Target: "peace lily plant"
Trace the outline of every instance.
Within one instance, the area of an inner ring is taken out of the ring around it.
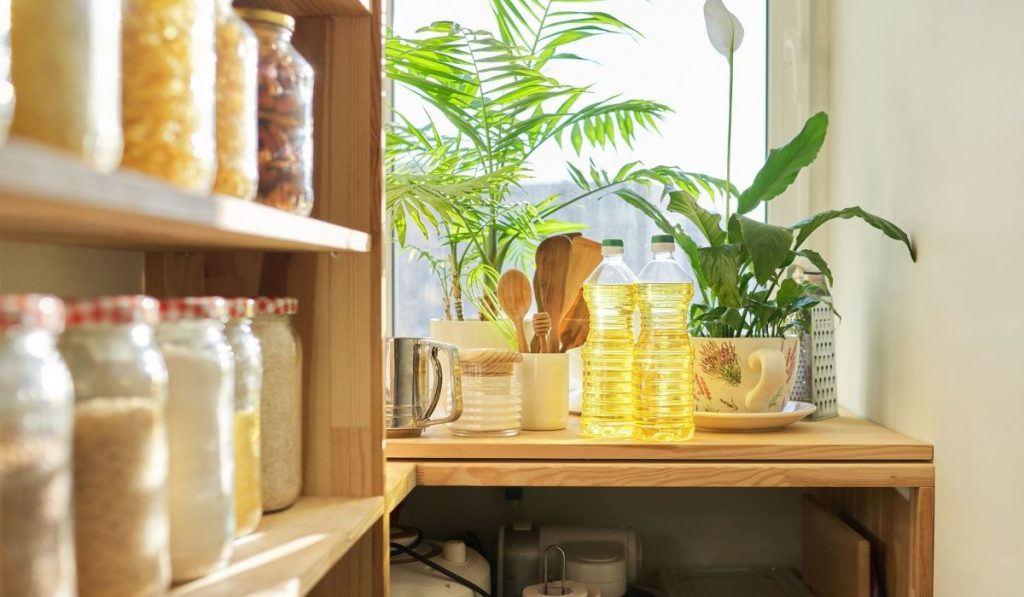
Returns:
[[[726,180],[716,191],[723,206],[723,215],[706,209],[698,203],[699,194],[686,187],[668,192],[668,211],[682,215],[694,225],[703,237],[700,244],[643,197],[628,190],[618,190],[617,194],[654,220],[664,232],[673,236],[691,261],[700,289],[691,307],[691,334],[695,336],[724,338],[747,337],[780,337],[807,325],[809,309],[820,303],[831,304],[828,291],[834,277],[825,259],[818,253],[805,246],[806,241],[820,226],[832,220],[857,218],[905,245],[912,259],[916,261],[916,253],[908,235],[893,223],[855,207],[821,212],[789,226],[778,226],[754,220],[747,215],[783,193],[795,180],[802,169],[814,162],[825,140],[828,118],[824,111],[811,116],[797,135],[787,144],[771,151],[749,187],[741,192],[731,183],[731,157],[734,57],[743,40],[743,26],[720,0],[707,0],[703,8],[711,45],[727,60],[729,72]],[[823,286],[793,280],[786,276],[787,268],[799,258],[808,261],[822,273],[825,281]]]

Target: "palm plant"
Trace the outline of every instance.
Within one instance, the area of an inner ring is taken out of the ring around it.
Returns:
[[[568,50],[580,41],[603,35],[640,35],[619,18],[586,6],[601,0],[490,0],[498,32],[467,29],[452,21],[437,22],[420,29],[414,37],[389,36],[386,44],[387,76],[415,93],[437,116],[438,122],[428,115],[426,124],[415,124],[405,115],[399,113],[388,134],[388,206],[399,245],[406,245],[406,232],[411,222],[425,237],[436,233],[446,248],[446,267],[434,269],[447,278],[442,285],[450,290],[454,318],[463,319],[464,285],[468,284],[487,317],[492,304],[485,297],[494,289],[496,277],[507,264],[525,266],[539,239],[551,234],[582,229],[580,225],[558,221],[553,216],[569,205],[629,183],[646,184],[672,174],[628,165],[616,175],[588,181],[572,197],[554,195],[536,204],[512,199],[513,190],[529,177],[530,156],[548,143],[570,143],[578,156],[585,147],[631,146],[639,130],[657,130],[657,124],[671,109],[654,101],[613,97],[593,99],[589,87],[564,84],[550,74],[551,65],[561,61],[580,61],[586,59]],[[583,173],[570,165],[570,177],[578,182]]]

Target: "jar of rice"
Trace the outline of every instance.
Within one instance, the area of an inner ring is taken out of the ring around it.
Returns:
[[[79,596],[160,595],[170,583],[170,568],[166,492],[167,470],[167,445],[165,425],[167,369],[154,340],[154,329],[160,317],[157,300],[144,296],[113,296],[67,302],[68,329],[59,343],[71,372],[75,387],[74,484],[75,538],[78,567],[78,590]]]
[[[65,324],[63,306],[57,298],[44,295],[0,295],[0,594],[22,597],[69,597],[75,595],[75,568],[71,514],[71,473],[70,460],[73,407],[71,378],[56,348],[56,337]]]
[[[256,312],[253,329],[260,342],[263,358],[263,380],[261,394],[261,433],[262,495],[264,511],[273,511],[289,507],[298,499],[302,485],[302,394],[301,387],[302,355],[301,344],[291,319],[298,309],[298,299],[261,297],[256,299]]]
[[[161,299],[161,322],[157,332],[157,341],[167,364],[168,374],[167,418],[169,454],[168,490],[169,494],[170,543],[172,578],[176,583],[204,576],[226,565],[231,557],[235,523],[234,504],[233,436],[235,369],[233,353],[224,333],[227,310],[226,300],[217,296]]]

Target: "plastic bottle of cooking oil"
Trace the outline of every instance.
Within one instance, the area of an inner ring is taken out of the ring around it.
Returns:
[[[633,383],[634,393],[634,438],[655,441],[684,441],[691,438],[694,431],[692,383],[693,351],[687,331],[687,315],[693,292],[693,275],[689,265],[683,266],[672,257],[675,246],[673,236],[657,235],[652,238],[653,258],[638,275],[637,302],[641,316],[641,329],[635,350]]]
[[[624,244],[618,239],[607,239],[602,242],[603,260],[584,283],[584,295],[590,314],[590,330],[582,351],[584,365],[581,431],[586,436],[608,438],[630,438],[633,433],[633,364],[635,339],[634,324],[636,277],[623,260]]]

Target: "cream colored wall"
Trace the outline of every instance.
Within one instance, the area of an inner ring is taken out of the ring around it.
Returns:
[[[858,204],[905,227],[916,239],[921,258],[913,265],[900,247],[861,225],[832,223],[827,248],[838,280],[835,298],[844,317],[838,336],[839,400],[852,410],[901,431],[934,442],[937,477],[935,585],[939,597],[1024,595],[1024,349],[1020,301],[1024,293],[1024,198],[1019,179],[1024,162],[1024,35],[1024,3],[1014,0],[973,2],[948,0],[838,0],[832,2],[830,178],[829,193],[833,208]]]
[[[138,293],[142,291],[144,260],[142,252],[113,251],[7,242],[0,242],[0,293],[46,292],[69,297],[80,297],[104,294],[117,294]]]

